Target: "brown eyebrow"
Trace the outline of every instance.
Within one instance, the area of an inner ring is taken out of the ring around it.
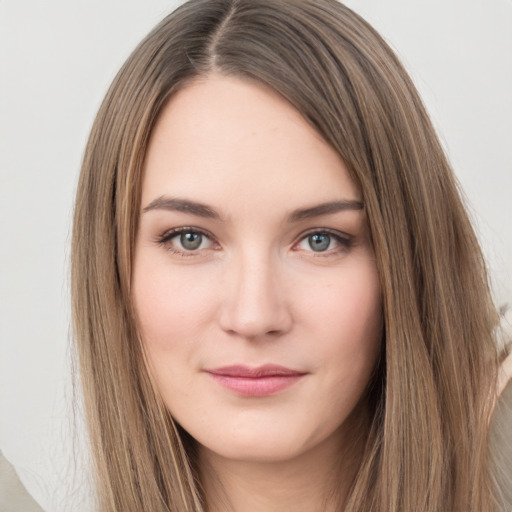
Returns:
[[[177,211],[194,215],[201,217],[221,220],[221,215],[208,205],[190,200],[166,197],[167,196],[160,196],[154,200],[147,206],[143,209],[143,213],[153,210],[161,209],[171,211]],[[363,210],[363,203],[355,200],[340,200],[320,204],[307,208],[294,210],[288,217],[287,221],[291,223],[324,215],[332,214],[349,210]]]
[[[220,220],[220,216],[214,209],[204,204],[197,202],[184,199],[171,198],[163,196],[160,196],[154,200],[147,206],[143,210],[144,213],[152,210],[160,209],[172,211],[177,211],[202,217]]]
[[[302,220],[349,210],[363,210],[363,203],[355,200],[341,200],[339,201],[335,201],[324,203],[308,208],[295,210],[289,215],[288,220],[290,223]]]

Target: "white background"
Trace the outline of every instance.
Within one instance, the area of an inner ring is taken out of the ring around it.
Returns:
[[[74,191],[87,134],[104,93],[123,61],[145,33],[180,2],[157,0],[0,0],[0,449],[15,466],[21,478],[46,511],[57,512],[67,510],[90,512],[83,480],[85,472],[79,454],[75,459],[71,437],[73,422],[70,412],[68,275],[70,228]],[[392,45],[410,71],[426,103],[466,194],[490,267],[497,304],[512,302],[512,30],[512,0],[352,0],[347,4],[368,19]]]

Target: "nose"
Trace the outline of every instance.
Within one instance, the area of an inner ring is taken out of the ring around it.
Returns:
[[[252,255],[231,263],[227,268],[223,290],[221,294],[223,298],[220,314],[220,326],[224,331],[242,338],[250,340],[269,338],[275,338],[288,332],[292,325],[292,315],[284,287],[282,286],[283,276],[278,262],[272,261],[272,258]]]

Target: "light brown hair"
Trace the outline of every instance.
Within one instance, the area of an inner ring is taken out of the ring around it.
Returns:
[[[197,475],[193,442],[172,419],[152,385],[133,314],[130,287],[134,245],[138,225],[143,164],[150,134],[161,109],[174,93],[196,77],[216,73],[257,81],[280,93],[338,151],[362,193],[379,270],[383,302],[384,334],[382,356],[369,390],[371,422],[362,459],[345,506],[345,511],[406,512],[490,512],[496,510],[488,457],[488,424],[495,386],[497,358],[493,339],[496,317],[488,289],[484,262],[459,194],[457,183],[413,84],[387,44],[363,19],[335,0],[191,0],[162,21],[135,50],[116,77],[98,113],[87,147],[77,193],[72,250],[73,321],[102,511],[201,511],[204,503]]]

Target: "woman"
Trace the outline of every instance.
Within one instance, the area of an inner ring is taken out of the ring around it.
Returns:
[[[484,262],[445,157],[413,85],[392,52],[370,26],[344,6],[334,1],[192,0],[170,15],[141,43],[118,74],[97,116],[85,155],[77,196],[73,242],[74,321],[102,510],[257,510],[494,511],[498,507],[488,454],[488,427],[496,392],[498,356],[494,339],[497,317],[489,295]]]

